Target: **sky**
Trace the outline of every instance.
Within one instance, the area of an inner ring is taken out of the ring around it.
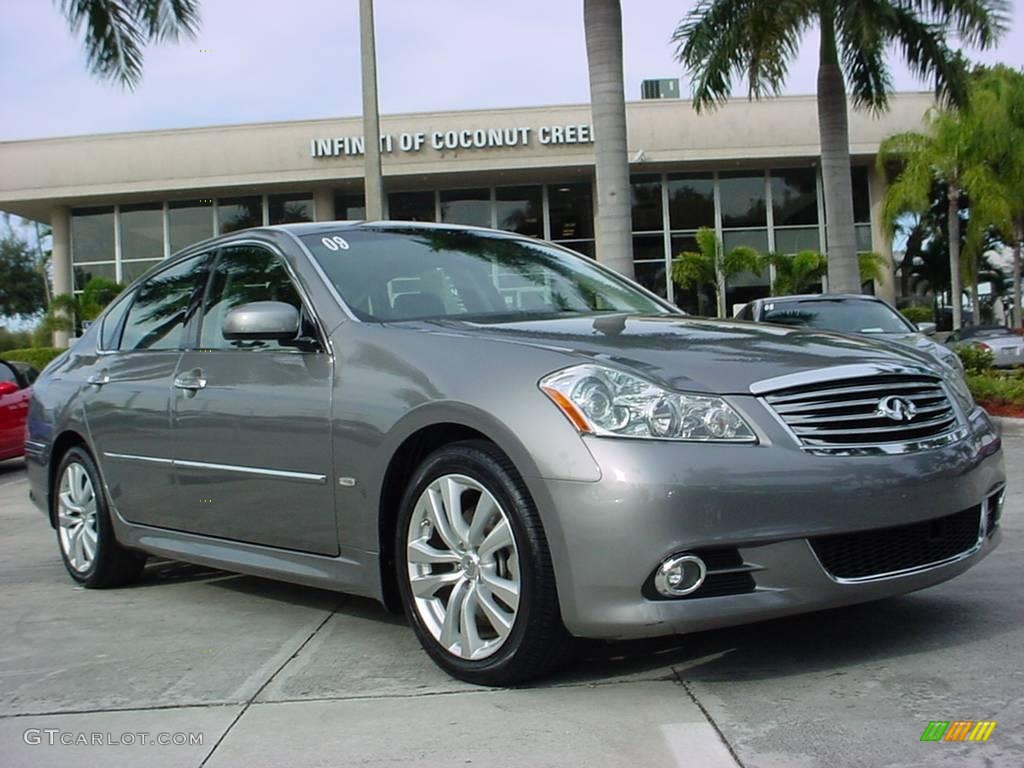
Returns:
[[[146,49],[143,82],[133,93],[87,74],[81,36],[73,36],[52,0],[0,0],[0,140],[253,122],[349,116],[360,114],[358,0],[202,0],[200,32],[195,39]],[[589,98],[581,0],[375,0],[380,108],[383,113],[396,113],[588,102]],[[622,0],[625,79],[628,99],[638,99],[641,79],[682,76],[670,37],[679,20],[695,3],[690,0]],[[973,60],[1024,67],[1024,0],[1014,0],[1011,29],[996,49],[982,53],[966,51]],[[814,93],[818,36],[809,31],[786,85],[787,94]],[[892,56],[894,79],[897,90],[929,89]],[[734,95],[745,97],[742,85]],[[684,77],[683,94],[690,92]]]

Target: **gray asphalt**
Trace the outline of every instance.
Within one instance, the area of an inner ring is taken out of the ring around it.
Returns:
[[[732,766],[793,768],[863,766],[1018,766],[1024,764],[1024,589],[1024,436],[1006,437],[1010,490],[1001,548],[978,567],[946,585],[880,603],[655,642],[587,646],[571,669],[539,686],[514,690],[485,690],[459,683],[439,672],[419,648],[406,624],[369,601],[176,563],[153,563],[139,586],[113,591],[88,591],[75,587],[62,570],[54,534],[29,501],[21,463],[0,462],[0,765],[263,766],[431,765],[442,766]],[[922,743],[919,738],[929,720],[997,720],[998,724],[987,743]],[[150,744],[160,734],[201,734],[203,744]],[[103,741],[142,741],[134,744],[47,744],[47,739],[92,739],[95,732]]]

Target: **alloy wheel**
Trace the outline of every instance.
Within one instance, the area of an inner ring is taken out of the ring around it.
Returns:
[[[98,545],[98,512],[96,492],[89,475],[84,466],[76,461],[66,466],[59,485],[57,517],[61,547],[69,564],[76,572],[83,573],[89,570],[95,558]]]
[[[480,660],[490,657],[500,649],[510,634],[518,613],[521,584],[519,554],[509,518],[493,494],[480,483],[465,475],[447,474],[432,481],[421,494],[413,509],[407,535],[407,566],[409,583],[418,615],[434,639],[451,654],[466,660]]]

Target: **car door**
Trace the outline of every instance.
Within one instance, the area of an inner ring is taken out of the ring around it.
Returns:
[[[312,314],[279,255],[263,244],[240,244],[221,248],[212,271],[193,347],[185,350],[179,363],[173,406],[175,472],[181,495],[178,523],[182,530],[239,541],[322,554],[338,554],[333,485],[329,481],[332,463],[331,415],[332,361]],[[303,342],[229,341],[221,334],[224,317],[234,308],[255,301],[279,301],[293,304],[304,316]]]
[[[173,474],[170,408],[172,384],[188,322],[198,308],[210,258],[209,254],[200,254],[176,263],[150,277],[129,295],[124,297],[104,316],[100,334],[100,351],[83,393],[86,422],[109,495],[116,510],[130,522],[169,527],[177,505]]]
[[[27,384],[12,365],[0,361],[0,424],[0,459],[22,455],[24,448],[25,424],[31,392]]]

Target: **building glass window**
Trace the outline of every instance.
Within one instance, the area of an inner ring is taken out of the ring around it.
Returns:
[[[631,182],[632,226],[633,232],[659,231],[663,229],[662,203],[661,196],[661,177],[652,175],[632,177]]]
[[[533,237],[543,237],[544,229],[542,195],[542,186],[516,186],[514,187],[497,187],[496,192],[496,219],[498,228]]]
[[[393,220],[402,221],[417,221],[432,222],[436,220],[435,215],[434,192],[430,191],[423,192],[396,192],[388,194],[388,217]]]
[[[663,259],[655,261],[638,262],[634,263],[635,280],[649,290],[663,298],[667,297],[666,263]]]
[[[587,241],[567,241],[558,243],[563,247],[570,249],[590,258],[596,258],[595,244],[593,240]]]
[[[491,213],[490,190],[486,188],[474,189],[444,190],[440,192],[441,214],[441,220],[446,223],[450,223],[486,227],[491,227]]]
[[[821,252],[821,247],[818,227],[775,229],[775,252],[786,255],[798,253],[807,250]]]
[[[738,174],[729,173],[719,175],[722,228],[735,228],[764,227],[767,223],[764,174]]]
[[[588,182],[557,185],[550,185],[549,190],[549,210],[551,222],[551,239],[556,241],[565,240],[592,240],[594,236],[594,219],[592,189],[591,184]]]
[[[870,224],[857,224],[855,227],[855,241],[858,252],[867,252],[872,251],[872,236]]]
[[[116,280],[116,267],[114,262],[107,262],[105,263],[97,263],[75,264],[73,270],[74,280],[73,291],[78,292],[82,290],[88,281],[94,277],[98,277],[114,281]]]
[[[202,240],[213,236],[213,223],[212,200],[191,200],[170,202],[168,216],[169,227],[170,249],[173,253]]]
[[[218,199],[218,216],[221,234],[262,226],[263,222],[262,197],[258,196],[240,198]]]
[[[665,258],[664,251],[664,240],[661,234],[652,235],[649,234],[645,235],[633,235],[633,253],[634,261],[644,261],[659,260],[664,262]]]
[[[703,226],[714,227],[715,221],[714,182],[710,175],[696,176],[675,174],[668,176],[667,184],[669,203],[670,226],[672,230],[695,230]]]
[[[291,195],[272,195],[268,196],[269,224],[278,224],[314,221],[314,207],[312,198],[304,194],[295,194]]]
[[[160,263],[160,260],[144,260],[140,261],[123,261],[121,265],[122,277],[121,282],[127,285],[142,275],[156,264]]]
[[[851,170],[853,192],[854,214],[854,221],[858,223],[870,223],[870,201],[868,181],[868,169],[863,166],[855,166]]]
[[[357,221],[365,220],[366,216],[365,201],[363,193],[336,193],[334,197],[335,217],[336,220]]]
[[[113,261],[115,257],[114,230],[114,207],[76,209],[71,214],[71,235],[74,263]]]
[[[121,259],[162,259],[164,254],[164,243],[163,210],[161,204],[148,204],[146,205],[121,205],[119,213],[119,218],[121,233]]]
[[[772,170],[770,180],[772,198],[774,226],[807,225],[816,225],[818,221],[816,169],[811,168]]]

